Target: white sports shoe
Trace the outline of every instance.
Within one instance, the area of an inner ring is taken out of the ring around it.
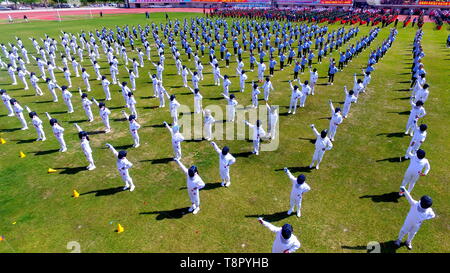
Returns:
[[[191,206],[188,210],[190,212],[191,212],[195,209],[194,206],[195,205]]]
[[[301,212],[302,211],[298,210],[296,215],[298,216],[296,217],[301,217]]]
[[[291,215],[292,214],[292,210],[290,208],[287,213],[287,215]]]
[[[200,209],[200,207],[196,207],[193,212],[194,215],[198,213]]]
[[[412,246],[411,242],[405,242],[406,246],[409,250],[412,250]]]
[[[402,240],[396,240],[395,243],[396,246],[399,247],[400,247],[401,241]]]
[[[227,182],[225,185],[225,187],[229,187],[231,183],[232,182]]]
[[[129,189],[129,186],[125,186],[123,189],[124,191]]]
[[[130,192],[134,191],[135,187],[133,184],[130,189]]]
[[[222,181],[221,186],[224,187],[225,185],[224,181],[223,183]]]

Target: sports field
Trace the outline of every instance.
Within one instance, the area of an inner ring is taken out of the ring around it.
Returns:
[[[385,56],[375,67],[368,90],[351,109],[350,115],[338,129],[333,149],[325,154],[320,170],[308,169],[314,149],[314,135],[308,124],[314,123],[319,131],[328,127],[330,114],[328,100],[332,99],[336,107],[344,98],[343,86],[353,87],[353,73],[360,73],[367,62],[369,50],[364,51],[337,75],[333,86],[325,85],[328,61],[314,65],[320,74],[315,96],[308,96],[306,107],[298,110],[296,115],[286,115],[291,93],[288,80],[293,78],[293,65],[280,72],[278,64],[272,82],[275,88],[270,97],[271,105],[280,105],[280,145],[276,151],[251,154],[252,142],[243,140],[218,140],[220,148],[227,144],[238,162],[231,166],[231,187],[220,187],[217,154],[207,141],[187,141],[182,143],[183,163],[197,165],[201,176],[208,186],[200,191],[202,208],[196,216],[186,212],[190,204],[186,189],[186,178],[174,161],[169,132],[162,125],[164,121],[172,122],[168,108],[158,108],[159,101],[155,98],[148,72],[155,73],[154,65],[145,60],[145,68],[140,68],[135,95],[139,114],[141,146],[133,150],[127,122],[121,116],[123,101],[119,86],[111,85],[112,101],[107,102],[113,131],[109,134],[97,133],[89,136],[97,169],[88,172],[74,123],[78,123],[85,131],[96,132],[103,130],[97,107],[93,107],[95,122],[87,123],[76,87],[85,88],[81,78],[72,77],[74,114],[68,115],[63,101],[54,104],[44,82],[39,82],[45,96],[36,97],[33,90],[24,91],[21,82],[13,87],[6,70],[0,70],[0,88],[8,90],[9,95],[38,113],[44,124],[47,141],[37,142],[34,128],[21,132],[18,118],[8,117],[5,106],[0,104],[0,137],[7,141],[0,148],[0,237],[0,252],[69,252],[67,242],[76,241],[81,245],[81,252],[270,252],[274,235],[256,221],[259,216],[278,226],[290,223],[302,245],[298,252],[365,252],[369,241],[380,242],[382,252],[450,252],[450,211],[449,192],[450,132],[447,127],[450,116],[450,52],[445,43],[449,29],[435,30],[434,24],[425,23],[422,44],[426,55],[423,59],[430,88],[430,96],[425,106],[427,114],[423,120],[428,126],[428,136],[423,146],[431,165],[430,173],[418,181],[412,193],[416,200],[426,193],[432,197],[436,218],[425,222],[413,241],[414,250],[396,249],[393,244],[409,210],[409,203],[397,194],[409,161],[401,161],[411,138],[403,134],[410,109],[409,99],[410,69],[412,62],[411,48],[416,28],[402,28],[399,22],[397,38]],[[30,54],[36,54],[28,37],[40,38],[47,34],[58,39],[61,30],[72,33],[126,25],[165,23],[164,12],[146,20],[143,14],[127,15],[106,15],[102,18],[62,21],[42,21],[0,25],[0,43],[15,42],[16,35],[22,39]],[[302,217],[287,216],[291,183],[282,170],[288,166],[295,176],[304,172],[312,189],[303,198]],[[176,94],[178,102],[193,108],[193,95],[183,84],[177,72],[170,50],[166,48],[166,63],[164,73],[164,85],[170,94]],[[221,97],[222,87],[215,86],[207,54],[202,58],[205,78],[200,84],[204,107],[217,104],[225,109],[226,101]],[[116,160],[104,143],[128,150],[128,158],[134,165],[130,172],[136,186],[135,192],[122,191],[123,183],[116,169]],[[244,93],[239,93],[239,79],[235,75],[236,62],[233,55],[229,69],[220,61],[221,73],[231,75],[231,89],[242,106],[251,105],[250,82],[257,79],[257,72],[248,72],[248,85]],[[64,127],[68,151],[61,154],[44,112],[49,112]],[[91,75],[92,97],[103,99],[104,95],[100,81],[95,81],[95,74],[87,57],[83,64]],[[389,35],[389,27],[382,29],[369,48],[376,48]],[[202,15],[194,13],[168,13],[171,19],[187,20]],[[101,50],[102,57],[99,62],[105,75],[110,76],[105,56]],[[360,26],[360,32],[353,42],[370,31],[370,27]],[[194,72],[195,65],[182,53],[183,62]],[[65,83],[62,72],[56,71],[59,85]],[[243,54],[245,67],[249,66],[249,51]],[[118,78],[125,80],[129,77],[122,68]],[[120,222],[126,231],[118,234],[115,230]],[[27,70],[38,72],[33,59]],[[303,81],[309,78],[309,71],[299,76]],[[72,198],[74,188],[81,194],[79,198]],[[152,60],[157,61],[156,50],[152,49]],[[47,174],[48,168],[56,169],[57,173]],[[137,56],[130,48],[128,57]],[[21,151],[26,154],[26,158],[18,158]],[[333,30],[343,25],[329,25]],[[334,51],[333,57],[338,58],[338,52]]]

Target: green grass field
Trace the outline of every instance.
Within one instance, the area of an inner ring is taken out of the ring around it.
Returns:
[[[308,170],[314,147],[310,141],[315,137],[308,125],[314,123],[319,130],[328,128],[329,107],[327,101],[342,102],[344,98],[343,86],[353,87],[353,73],[359,73],[367,61],[368,49],[336,75],[334,86],[317,85],[315,96],[308,97],[306,106],[294,115],[285,116],[290,96],[288,79],[292,79],[293,66],[279,72],[278,64],[272,81],[276,90],[271,94],[270,104],[280,105],[280,145],[276,151],[247,156],[253,145],[247,141],[216,141],[220,147],[228,145],[238,161],[231,169],[232,184],[230,188],[217,187],[220,180],[217,155],[208,142],[187,141],[182,144],[184,165],[197,164],[202,179],[211,185],[201,193],[202,210],[196,215],[180,213],[191,205],[185,188],[186,178],[176,164],[168,159],[173,156],[169,132],[159,125],[171,119],[168,108],[159,109],[147,73],[156,69],[147,61],[137,81],[136,99],[138,103],[141,145],[138,149],[128,149],[128,159],[135,165],[130,171],[137,189],[133,192],[122,192],[123,183],[115,167],[115,159],[104,144],[129,147],[132,143],[127,122],[122,121],[121,108],[123,102],[119,87],[111,85],[113,100],[106,105],[112,110],[111,121],[113,133],[91,135],[91,145],[97,169],[91,172],[85,171],[86,161],[80,148],[76,129],[72,123],[77,121],[87,131],[103,130],[97,107],[93,107],[95,122],[87,123],[76,89],[84,86],[80,78],[73,78],[75,113],[69,116],[63,103],[53,103],[45,84],[40,82],[44,97],[36,97],[33,90],[24,91],[22,85],[12,86],[6,70],[0,71],[0,86],[21,103],[38,112],[43,121],[47,142],[34,142],[36,135],[34,128],[21,132],[18,119],[7,117],[5,106],[0,105],[0,136],[8,142],[0,147],[0,237],[0,252],[71,252],[65,247],[70,240],[80,242],[82,252],[270,252],[274,235],[256,221],[261,216],[279,226],[290,222],[302,245],[298,252],[365,252],[369,241],[381,242],[381,252],[412,252],[403,247],[396,250],[393,245],[409,209],[406,198],[395,198],[409,162],[396,162],[404,154],[411,138],[403,136],[410,107],[408,101],[412,43],[416,28],[399,28],[398,37],[386,55],[376,66],[368,90],[351,109],[350,117],[339,127],[333,149],[325,154],[320,170]],[[423,48],[426,54],[424,61],[431,95],[425,106],[428,114],[423,120],[429,127],[427,139],[423,146],[431,165],[429,176],[420,178],[412,193],[414,199],[428,193],[433,199],[437,218],[425,222],[413,242],[413,252],[450,252],[449,185],[450,132],[447,127],[450,119],[450,51],[444,43],[450,30],[435,31],[434,24],[424,24]],[[126,25],[147,24],[143,15],[118,15],[94,19],[2,25],[0,42],[15,41],[14,36],[20,36],[31,53],[35,53],[27,37],[59,36],[60,31],[76,32]],[[281,168],[288,166],[295,175],[304,172],[312,189],[303,199],[302,217],[287,216],[291,184]],[[179,102],[193,107],[193,99],[177,74],[170,52],[167,48],[163,84],[171,94],[176,94]],[[206,55],[203,59],[205,78],[200,84],[204,107],[211,104],[225,106],[225,100],[219,98],[223,88],[212,85],[213,77]],[[58,119],[64,128],[68,151],[61,153],[45,116],[46,110]],[[91,76],[93,91],[88,95],[103,99],[104,93],[87,58],[84,63]],[[233,58],[229,69],[220,61],[222,74],[232,75],[232,92],[239,90],[239,79],[234,77],[236,64]],[[244,93],[235,93],[241,105],[251,105],[250,83]],[[370,47],[377,47],[388,36],[389,28],[384,28]],[[187,19],[201,15],[185,13],[171,13],[170,18]],[[318,68],[320,77],[326,76],[328,61],[313,66]],[[101,67],[109,78],[109,70],[102,52]],[[157,23],[164,22],[164,13],[151,18]],[[371,29],[361,25],[360,33],[354,41]],[[125,233],[115,233],[118,222],[125,228]],[[193,70],[194,66],[182,53],[183,62]],[[249,81],[257,79],[256,70],[248,73]],[[244,56],[245,68],[249,68],[248,51]],[[82,195],[78,198],[71,197],[73,188]],[[59,84],[65,83],[62,73],[58,71]],[[56,174],[47,174],[47,168],[58,169]],[[39,72],[36,66],[29,65],[27,70]],[[301,75],[301,80],[309,79],[309,72]],[[20,150],[27,154],[26,158],[18,158]],[[152,50],[152,61],[156,60],[156,50]],[[327,78],[319,78],[319,84],[326,82]],[[331,30],[342,25],[330,25]],[[125,78],[123,69],[119,79]]]

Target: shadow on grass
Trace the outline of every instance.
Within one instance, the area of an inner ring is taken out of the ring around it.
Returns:
[[[399,196],[398,192],[389,192],[391,193],[387,193],[379,195],[366,195],[359,197],[360,199],[371,198],[372,201],[377,203],[382,202],[391,202],[398,203],[398,200],[402,197],[400,196]]]
[[[43,151],[34,152],[35,156],[45,155],[55,153],[59,151],[59,149],[55,149],[51,150]]]
[[[401,115],[409,115],[410,113],[410,111],[404,111],[400,112],[386,112],[389,113],[395,113]]]
[[[54,112],[50,112],[48,113],[53,115],[54,114],[65,114],[68,112],[66,111],[55,111]]]
[[[377,160],[376,161],[376,162],[380,162],[387,161],[393,163],[401,162],[406,160],[403,156],[401,157],[394,157],[388,158]]]
[[[397,132],[395,133],[381,133],[376,135],[378,136],[382,136],[384,135],[389,138],[396,137],[403,137],[406,135],[402,132]]]
[[[304,140],[306,140],[313,144],[315,144],[316,140],[317,139],[307,138],[300,137],[299,139]]]
[[[156,220],[173,219],[178,219],[183,217],[184,215],[189,213],[188,208],[189,210],[189,207],[185,207],[183,208],[174,209],[172,210],[162,211],[142,212],[138,214],[143,215],[159,214],[156,216]]]
[[[253,154],[252,152],[243,152],[235,154],[233,152],[233,156],[237,158],[242,157],[243,157],[247,158]]]
[[[172,158],[162,158],[158,159],[142,160],[139,162],[151,162],[151,164],[166,164],[172,161],[174,161],[174,159]]]
[[[304,166],[302,167],[286,167],[292,172],[305,172],[309,173],[310,172],[314,169],[316,168],[309,168],[309,166]],[[280,168],[282,169],[275,169],[275,171],[284,171],[284,168]]]
[[[59,168],[55,168],[53,169],[60,170],[64,170],[60,172],[58,173],[60,174],[66,174],[71,175],[76,174],[82,171],[87,171],[86,165],[82,167],[71,167]]]
[[[80,195],[84,195],[91,194],[95,193],[95,196],[104,196],[113,195],[119,192],[124,191],[123,188],[124,187],[116,187],[112,188],[104,189],[100,190],[96,190],[80,194]]]
[[[123,145],[115,147],[116,150],[125,150],[133,147],[133,145],[131,144],[127,144],[129,145]]]
[[[50,100],[48,101],[35,101],[34,103],[42,104],[45,103],[50,103],[54,101]]]
[[[272,222],[276,222],[282,220],[291,216],[295,214],[288,215],[286,210],[281,212],[277,212],[272,214],[266,214],[248,215],[244,216],[247,218],[257,218],[262,217],[265,221]]]
[[[221,100],[225,98],[223,97],[217,97],[213,98],[206,98],[209,100]]]
[[[402,97],[400,98],[396,98],[392,100],[408,100],[411,98],[409,97]]]
[[[12,132],[17,131],[22,129],[20,128],[13,128],[11,129],[1,129],[0,132]]]
[[[165,128],[165,125],[163,124],[155,124],[153,125],[143,126],[146,127],[161,128]]]
[[[200,190],[202,191],[207,190],[211,190],[222,187],[221,182],[217,182],[215,183],[205,183],[205,186]],[[186,187],[183,187],[179,188],[179,190],[184,190],[188,188]]]
[[[395,245],[395,241],[393,240],[389,241],[380,243],[380,252],[383,253],[396,253],[396,252],[399,247]],[[374,248],[371,248],[370,251],[366,245],[363,246],[341,246],[342,249],[357,250],[364,250],[368,253],[370,253],[372,252]]]
[[[17,141],[16,144],[22,144],[31,143],[37,140],[34,138],[33,139],[21,140],[14,140],[12,141]]]

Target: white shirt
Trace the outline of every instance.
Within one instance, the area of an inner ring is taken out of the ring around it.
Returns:
[[[297,179],[297,178],[293,176],[289,170],[288,170],[287,174],[292,183],[291,198],[301,198],[303,194],[311,190],[310,186],[305,182],[300,185],[298,184]]]
[[[283,253],[287,249],[290,253],[294,252],[299,249],[301,245],[296,236],[292,234],[290,238],[286,240],[282,236],[282,229],[281,227],[277,227],[263,220],[262,219],[262,224],[273,232],[276,233],[275,239],[273,243],[272,249],[272,253]]]
[[[430,166],[429,161],[425,158],[421,159],[417,158],[417,155],[414,155],[410,160],[410,162],[407,172],[412,173],[419,175],[419,172],[423,172],[426,176],[430,170]],[[423,171],[424,167],[425,169],[425,171]]]

